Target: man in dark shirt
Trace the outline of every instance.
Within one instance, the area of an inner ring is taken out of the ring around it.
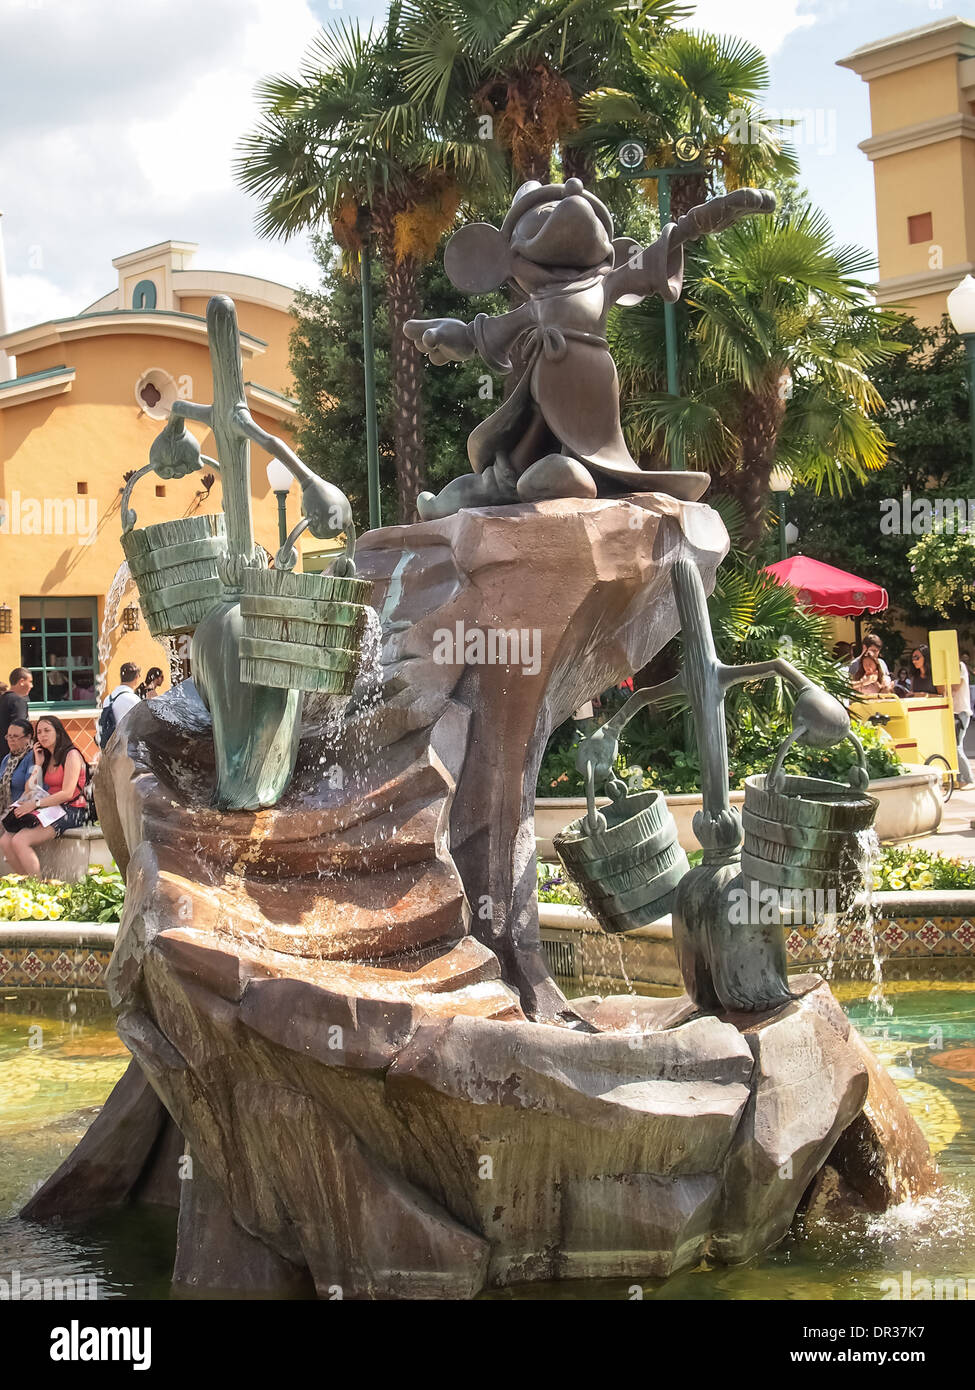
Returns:
[[[26,719],[28,714],[28,697],[33,685],[33,679],[30,672],[21,666],[10,672],[10,689],[0,696],[0,745],[5,739],[6,732],[13,719]]]

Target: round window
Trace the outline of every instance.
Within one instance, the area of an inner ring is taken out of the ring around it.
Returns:
[[[161,420],[167,419],[178,394],[178,389],[175,381],[169,373],[159,368],[151,368],[141,374],[135,385],[135,400],[140,409],[152,419]]]

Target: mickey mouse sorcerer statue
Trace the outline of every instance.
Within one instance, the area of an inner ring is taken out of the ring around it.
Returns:
[[[683,243],[725,228],[746,215],[774,212],[773,194],[748,188],[714,199],[664,227],[659,239],[646,249],[627,236],[614,239],[610,210],[575,178],[561,184],[525,183],[518,191],[500,229],[483,222],[460,228],[447,245],[443,264],[453,285],[470,294],[484,293],[511,282],[526,298],[519,307],[495,317],[479,313],[470,324],[454,319],[410,320],[403,331],[436,364],[468,360],[477,353],[492,370],[518,374],[514,387],[497,410],[474,429],[467,443],[473,474],[454,479],[439,494],[421,493],[417,505],[421,519],[449,516],[463,508],[572,497],[589,498],[632,490],[663,491],[686,497],[699,497],[707,486],[706,475],[676,472],[650,473],[640,468],[628,451],[620,426],[618,377],[605,335],[608,310],[614,304],[635,304],[651,293],[676,302],[683,286]]]

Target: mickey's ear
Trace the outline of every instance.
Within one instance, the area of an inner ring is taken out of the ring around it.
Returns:
[[[510,274],[510,255],[508,243],[500,231],[492,225],[483,222],[470,224],[459,229],[450,239],[444,252],[444,267],[448,277],[455,287],[467,293],[481,293],[495,289],[502,285]]]
[[[641,250],[640,243],[634,239],[626,236],[614,238],[613,244],[614,252],[614,269],[618,269],[631,262],[632,258]],[[619,297],[616,302],[623,306],[630,306],[640,303],[645,296],[630,294],[626,294]]]

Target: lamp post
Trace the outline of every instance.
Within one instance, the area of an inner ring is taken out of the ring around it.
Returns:
[[[969,394],[973,463],[975,467],[975,279],[969,273],[949,295],[947,302],[949,315],[954,327],[964,341],[969,363],[970,379]]]
[[[624,178],[657,181],[661,229],[671,220],[671,179],[706,172],[706,166],[699,163],[702,151],[700,146],[693,137],[684,134],[675,141],[675,153],[679,163],[675,166],[652,169],[645,168],[646,149],[638,140],[626,140],[619,148],[617,156]],[[676,304],[664,301],[664,315],[667,391],[672,396],[680,395],[676,311]],[[683,470],[686,465],[682,456],[674,456],[671,466],[676,470]]]
[[[279,546],[284,547],[288,534],[287,512],[286,507],[288,493],[294,481],[291,471],[278,459],[272,458],[266,468],[268,483],[277,500],[278,514]]]
[[[371,249],[372,225],[368,206],[359,209],[358,228],[360,239],[360,285],[363,337],[363,355],[369,523],[371,530],[382,526],[379,478],[378,421],[375,382],[375,358],[371,274]]]
[[[777,466],[770,472],[769,487],[776,499],[777,509],[780,550],[780,560],[788,559],[788,542],[786,530],[785,497],[792,485],[793,479],[791,471],[787,468]]]

